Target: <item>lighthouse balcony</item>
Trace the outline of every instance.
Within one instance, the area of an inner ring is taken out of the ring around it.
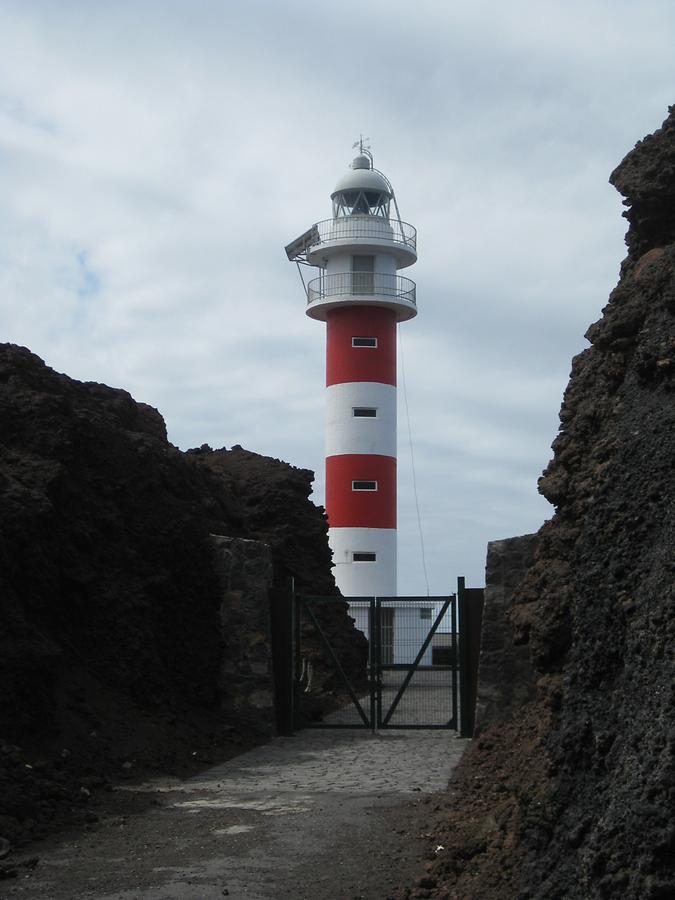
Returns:
[[[307,286],[307,316],[324,321],[329,310],[345,304],[379,306],[394,309],[400,322],[416,316],[416,285],[411,279],[393,274],[373,272],[347,272],[321,276],[309,282]]]
[[[388,252],[396,258],[398,268],[408,267],[417,261],[417,233],[415,228],[410,224],[374,215],[359,215],[337,216],[337,217],[316,223],[313,230],[313,242],[306,252],[307,261],[311,264],[323,267],[327,256],[334,250],[347,247],[358,248],[358,252]]]

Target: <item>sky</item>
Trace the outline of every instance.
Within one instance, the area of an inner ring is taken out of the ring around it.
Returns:
[[[403,273],[417,282],[418,318],[399,327],[405,372],[405,399],[399,372],[399,594],[448,594],[461,574],[471,586],[482,586],[487,542],[537,530],[554,510],[537,492],[537,480],[549,460],[572,357],[588,346],[583,333],[601,314],[625,253],[621,198],[606,179],[637,141],[660,126],[675,98],[675,5],[669,0],[537,0],[274,2],[270,0],[0,0],[0,340],[27,346],[55,369],[77,379],[121,387],[160,410],[177,447],[240,445],[316,472],[314,500],[323,503],[324,328],[305,316],[302,284],[283,247],[313,224],[331,216],[330,194],[354,156],[352,145],[362,134],[395,188],[402,219],[418,228],[418,263]]]

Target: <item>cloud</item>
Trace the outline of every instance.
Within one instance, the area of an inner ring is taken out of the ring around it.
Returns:
[[[666,2],[461,2],[449,4],[343,0],[340,4],[171,2],[92,4],[77,0],[31,4],[8,1],[0,9],[0,233],[0,331],[3,339],[27,345],[59,371],[124,387],[164,412],[171,439],[181,446],[239,444],[317,470],[316,499],[323,493],[323,328],[305,317],[302,286],[282,247],[311,224],[330,215],[330,192],[350,160],[352,143],[361,133],[370,138],[376,161],[395,185],[403,219],[419,227],[419,263],[404,273],[418,281],[419,318],[402,327],[409,408],[432,591],[443,592],[458,573],[481,584],[486,540],[537,528],[552,510],[536,493],[536,478],[548,459],[571,357],[586,346],[583,333],[605,303],[624,253],[620,198],[607,184],[607,175],[636,141],[659,125],[672,98],[674,9]],[[419,543],[403,410],[399,413],[400,591],[422,590]]]

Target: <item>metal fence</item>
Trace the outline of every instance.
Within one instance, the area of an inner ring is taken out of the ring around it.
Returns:
[[[280,734],[292,734],[295,729],[310,726],[334,728],[455,728],[465,738],[473,735],[483,602],[483,588],[466,588],[463,577],[458,579],[457,593],[444,597],[365,597],[355,598],[302,596],[295,593],[291,579],[282,579],[271,595],[277,726]]]
[[[417,233],[415,227],[407,223],[387,219],[377,216],[357,214],[329,219],[316,223],[319,241],[314,246],[329,242],[355,239],[372,239],[379,242],[386,241],[404,245],[412,251],[416,253]]]
[[[305,725],[325,727],[400,728],[458,728],[458,673],[456,597],[364,598],[350,604],[349,612],[354,619],[354,638],[368,643],[360,667],[352,655],[347,659],[345,643],[338,644],[328,638],[321,621],[328,605],[343,602],[340,598],[300,597],[297,624],[297,657],[296,670],[299,674],[298,711]],[[434,646],[437,633],[451,652],[442,663],[434,662]]]
[[[348,272],[321,276],[309,282],[307,289],[308,303],[329,297],[358,295],[358,296],[393,297],[416,305],[416,284],[410,279],[399,275],[371,272]]]

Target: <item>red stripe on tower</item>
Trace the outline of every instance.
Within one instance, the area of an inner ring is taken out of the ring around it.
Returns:
[[[330,527],[396,528],[396,461],[394,457],[375,455],[345,454],[326,458],[326,510]]]
[[[348,306],[331,310],[327,315],[326,385],[353,382],[375,382],[396,385],[396,314],[393,310],[368,306]],[[376,346],[354,344],[354,339],[374,338]]]

